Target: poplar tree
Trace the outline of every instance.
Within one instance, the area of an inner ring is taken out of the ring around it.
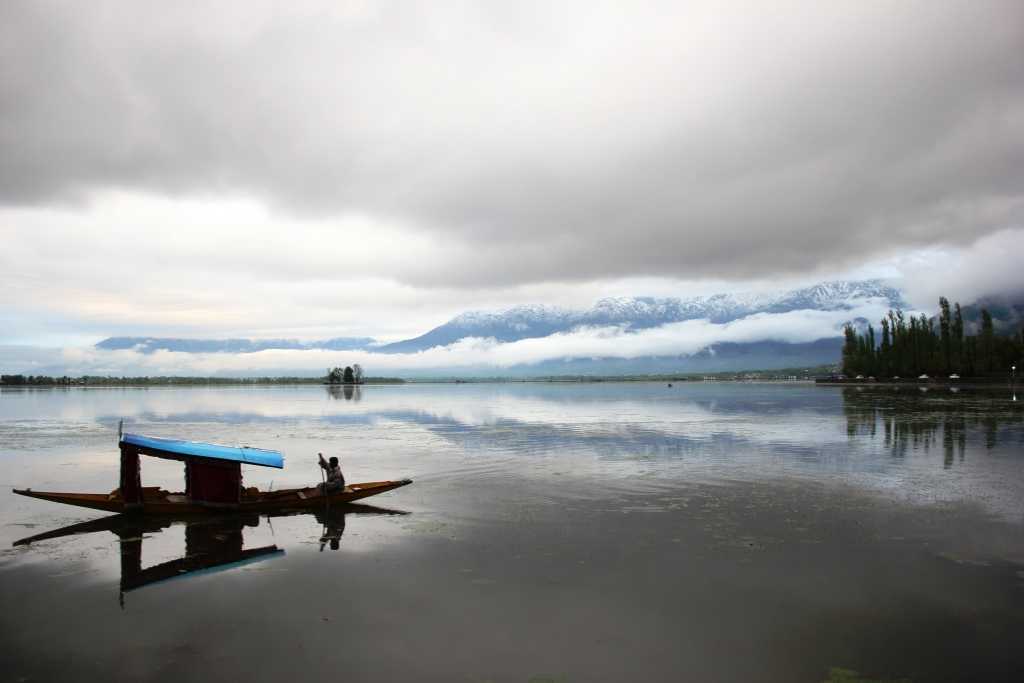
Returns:
[[[947,374],[951,366],[951,318],[949,301],[944,297],[939,298],[940,313],[939,318],[941,345],[942,370]]]
[[[960,304],[957,302],[954,307],[954,314],[951,331],[952,333],[952,347],[953,367],[958,373],[962,372],[964,362],[963,358],[964,332],[964,326]]]
[[[861,334],[848,322],[843,328],[842,371],[849,376],[864,375],[915,377],[921,374],[936,375],[956,373],[971,376],[1007,369],[1014,365],[1024,368],[1024,328],[1006,336],[996,336],[992,314],[986,309],[981,309],[981,326],[978,335],[965,334],[963,312],[958,302],[951,308],[948,300],[944,297],[939,299],[940,312],[936,321],[923,314],[907,317],[901,309],[891,310],[881,320],[880,344],[876,339],[875,330],[869,323]]]

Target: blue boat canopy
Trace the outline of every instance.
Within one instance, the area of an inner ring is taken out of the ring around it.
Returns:
[[[193,457],[237,462],[246,464],[280,468],[284,466],[283,454],[278,451],[244,447],[235,447],[153,437],[126,433],[121,437],[121,442],[135,446],[140,453],[160,457],[183,460]]]

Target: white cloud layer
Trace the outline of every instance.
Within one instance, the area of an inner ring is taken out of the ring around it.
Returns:
[[[904,257],[900,266],[908,299],[918,305],[933,310],[939,297],[943,296],[968,304],[984,297],[1024,297],[1024,229],[1007,229],[985,237],[963,249],[938,248],[925,250]]]

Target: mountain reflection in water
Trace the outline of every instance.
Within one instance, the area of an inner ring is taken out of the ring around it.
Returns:
[[[13,546],[26,546],[38,542],[76,535],[109,531],[119,538],[121,563],[120,604],[124,608],[124,593],[172,579],[185,577],[203,571],[220,571],[282,555],[286,552],[275,544],[244,548],[243,527],[259,527],[260,515],[233,514],[208,518],[183,518],[120,514],[70,525],[15,541]],[[320,549],[338,550],[345,528],[345,519],[348,514],[379,515],[406,515],[408,512],[361,504],[347,504],[322,511],[265,515],[269,525],[271,517],[309,517],[315,519],[319,530],[317,536]],[[176,525],[184,525],[185,547],[184,556],[143,568],[142,555],[144,541]]]

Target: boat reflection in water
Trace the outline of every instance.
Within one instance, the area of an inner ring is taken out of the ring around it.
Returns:
[[[121,558],[120,603],[124,607],[124,594],[138,588],[203,571],[219,571],[284,555],[285,551],[274,544],[248,549],[244,547],[243,527],[259,527],[260,515],[237,514],[220,517],[160,517],[141,515],[119,514],[71,525],[18,540],[12,545],[25,546],[37,542],[75,535],[109,531],[119,538]],[[266,517],[312,516],[321,528],[318,536],[320,552],[329,546],[331,550],[338,550],[345,527],[345,517],[350,514],[404,515],[408,512],[361,504],[346,504],[319,511],[273,514]],[[185,549],[182,557],[144,568],[142,564],[142,546],[147,535],[155,534],[176,525],[185,525]]]

